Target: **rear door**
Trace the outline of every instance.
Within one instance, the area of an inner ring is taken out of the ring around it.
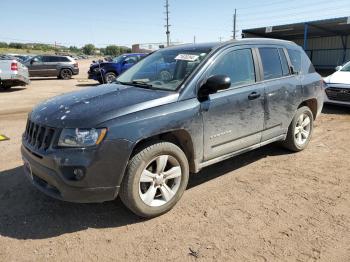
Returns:
[[[256,144],[260,143],[264,120],[264,84],[259,83],[259,77],[256,73],[258,68],[254,61],[255,53],[251,48],[235,47],[225,51],[218,57],[206,73],[205,78],[214,75],[225,75],[231,78],[231,88],[210,95],[207,101],[202,102],[201,107],[204,129],[204,161],[208,160],[233,152],[243,149]]]
[[[264,141],[275,138],[287,132],[290,123],[295,113],[295,111],[299,103],[301,95],[301,86],[299,77],[291,72],[286,49],[278,46],[262,46],[258,48],[258,52],[260,59],[260,65],[262,78],[265,85],[265,112],[264,130],[262,134],[262,141]]]
[[[58,66],[60,62],[60,57],[54,56],[43,56],[43,60],[45,68],[45,76],[57,76],[58,74]]]

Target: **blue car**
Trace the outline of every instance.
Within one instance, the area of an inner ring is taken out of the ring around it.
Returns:
[[[99,62],[91,64],[90,68],[88,72],[88,78],[93,79],[101,83],[112,83],[116,78],[118,76],[125,71],[131,67],[148,54],[142,53],[131,53],[129,54],[124,54],[119,56],[115,58],[110,62]]]

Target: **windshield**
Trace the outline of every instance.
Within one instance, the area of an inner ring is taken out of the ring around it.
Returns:
[[[187,77],[201,62],[211,50],[207,49],[192,48],[187,50],[179,47],[178,49],[173,48],[160,50],[146,57],[117,78],[117,81],[123,84],[131,84],[147,88],[151,88],[175,91]]]
[[[126,57],[125,55],[121,55],[116,57],[113,59],[113,62],[119,63],[120,62]]]
[[[346,72],[350,72],[350,62],[347,63],[342,67],[340,71]]]

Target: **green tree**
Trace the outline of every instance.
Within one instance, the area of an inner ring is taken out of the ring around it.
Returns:
[[[9,47],[12,48],[21,49],[25,47],[25,45],[21,43],[17,43],[13,42],[9,44]]]
[[[87,45],[83,46],[82,50],[84,54],[89,55],[93,55],[95,51],[96,48],[95,47],[93,44],[85,44]]]
[[[116,56],[120,54],[120,47],[115,45],[110,45],[106,47],[105,51],[105,55]]]
[[[4,48],[8,47],[8,44],[5,42],[0,42],[0,48]]]
[[[78,47],[74,46],[70,46],[69,49],[71,52],[78,53],[80,50]]]

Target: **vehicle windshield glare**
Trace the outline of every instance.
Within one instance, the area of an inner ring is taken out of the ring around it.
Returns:
[[[120,62],[126,57],[125,55],[121,55],[116,57],[113,59],[113,62],[119,63]]]
[[[340,71],[346,72],[350,72],[350,62],[347,63],[342,67]]]
[[[146,88],[152,88],[164,90],[175,91],[208,54],[212,50],[206,49],[193,48],[185,51],[183,48],[172,48],[170,49],[163,49],[153,53],[142,60],[117,78],[117,82],[124,84],[131,84]]]

